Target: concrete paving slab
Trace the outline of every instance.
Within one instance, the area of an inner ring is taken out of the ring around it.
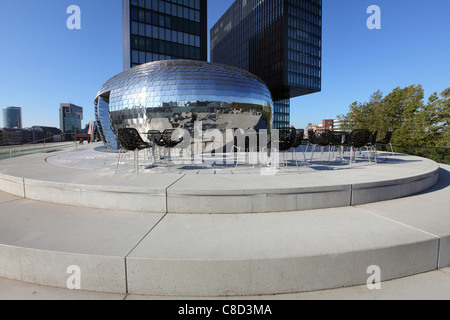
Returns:
[[[21,246],[38,249],[83,254],[100,254],[108,256],[125,256],[133,247],[165,214],[146,214],[133,212],[100,210],[53,204],[22,199],[17,201],[0,204],[0,243],[15,246]]]
[[[0,191],[0,204],[3,203],[7,202],[14,201],[22,199],[23,198],[12,195],[8,193],[5,193]]]
[[[320,291],[287,295],[282,295],[265,298],[275,300],[279,299],[286,300],[450,300],[450,274],[440,271],[434,272],[426,273],[390,281],[382,282],[380,290],[369,290],[366,285],[354,287]]]
[[[436,269],[438,253],[438,238],[420,231],[376,216],[354,208],[335,208],[299,213],[212,216],[202,215],[168,215],[133,251],[127,258],[127,268],[130,294],[177,295],[193,296],[202,295],[247,295],[309,291],[319,289],[316,285],[320,282],[321,289],[362,284],[367,280],[367,267],[377,264],[383,271],[384,280],[391,279]]]
[[[427,174],[435,171],[439,169],[439,164],[427,159],[411,156],[399,155],[394,158],[390,158],[389,162],[381,163],[376,165],[355,167],[350,171],[353,173],[351,177],[352,184],[362,185],[367,184],[379,185],[380,182],[393,180],[410,179],[422,174]],[[316,174],[340,181],[348,181],[348,170],[317,170]]]
[[[440,269],[440,271],[445,273],[449,275],[450,275],[450,268],[446,267],[448,268],[444,268]]]
[[[116,175],[110,172],[86,170],[76,168],[59,166],[46,162],[48,155],[44,154],[36,154],[8,160],[2,160],[2,165],[0,168],[0,173],[8,177],[19,177],[31,181],[53,182],[58,183],[76,185],[86,185],[94,187],[109,188],[120,188],[125,186],[148,191],[162,192],[179,178],[179,174],[174,173],[161,175],[137,175],[133,173],[122,175],[120,174]]]
[[[306,192],[311,192],[323,190],[333,190],[337,188],[348,188],[349,183],[337,182],[324,177],[313,175],[307,175],[300,177],[295,175],[277,176],[247,175],[236,175],[226,174],[222,175],[216,174],[203,179],[196,176],[186,176],[168,189],[169,193],[181,192],[184,194],[210,194],[225,195],[229,194],[233,195],[240,194],[240,195],[247,194],[248,195],[262,193],[294,193],[299,191],[300,189]]]
[[[3,278],[0,278],[0,301],[11,300],[42,301],[49,300],[53,301],[58,300],[69,300],[73,301],[78,300],[122,300],[127,296],[124,294],[116,294],[93,292],[78,290],[72,290],[33,284],[11,280]]]
[[[410,197],[358,206],[357,207],[379,215],[411,226],[424,231],[440,236],[445,236],[450,235],[450,175],[449,171],[442,169],[441,174],[442,178],[436,186],[423,193]]]
[[[218,174],[201,179],[195,176],[185,176],[167,189],[167,208],[169,213],[178,213],[227,214],[277,212],[344,206],[350,205],[351,185],[336,182],[323,177],[317,177],[313,175],[304,175],[301,179],[296,175],[271,176],[255,175],[244,175],[240,174],[226,175]]]
[[[450,170],[450,166],[442,166],[440,173],[440,180],[434,187],[413,197],[410,197],[358,206],[359,208],[386,218],[412,227],[437,236],[441,239],[440,248],[440,267],[450,266]]]
[[[351,176],[352,190],[352,197],[351,204],[356,205],[394,199],[418,193],[427,189],[435,185],[439,178],[439,165],[430,160],[409,156],[399,155],[395,158],[391,158],[389,162],[372,166],[366,166],[355,168]],[[336,171],[320,172],[316,174],[347,183],[349,179],[347,170],[334,170]]]
[[[79,267],[82,272],[82,289],[104,292],[126,292],[125,264],[124,260],[126,256],[133,248],[160,220],[165,215],[161,214],[143,214],[131,212],[106,211],[51,204],[23,199],[0,204],[0,276],[13,279],[65,288],[68,276],[67,272],[68,268],[73,265]]]

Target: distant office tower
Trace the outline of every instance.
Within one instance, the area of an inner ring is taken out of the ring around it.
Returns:
[[[207,61],[207,0],[123,0],[123,30],[124,70],[144,63],[162,60],[185,59]]]
[[[22,127],[22,111],[20,107],[4,107],[3,110],[3,128],[8,129],[21,129]]]
[[[270,89],[274,100],[274,115],[273,128],[287,127],[290,125],[290,98],[296,97],[321,91],[322,4],[322,0],[236,0],[211,30],[211,61],[230,65],[244,69],[260,77]]]
[[[83,112],[83,108],[72,104],[61,103],[60,106],[60,128],[62,132],[68,134],[72,133],[72,134],[80,132],[82,128]]]

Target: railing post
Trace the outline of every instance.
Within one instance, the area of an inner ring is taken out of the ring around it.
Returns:
[[[12,147],[10,147],[9,150],[9,158],[12,159]]]

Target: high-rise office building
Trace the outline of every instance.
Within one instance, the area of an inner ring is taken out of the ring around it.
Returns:
[[[123,60],[124,70],[144,63],[162,60],[185,59],[207,61],[207,0],[123,0]]]
[[[3,128],[8,129],[21,129],[22,127],[22,111],[20,107],[4,107],[2,111],[3,115]]]
[[[62,103],[60,106],[60,130],[64,133],[68,134],[73,133],[71,134],[79,133],[82,128],[83,112],[83,108],[72,104]]]
[[[211,30],[211,61],[230,65],[244,69],[256,75],[266,82],[271,91],[274,102],[273,128],[289,127],[290,123],[290,99],[296,97],[321,91],[322,11],[322,0],[236,0]]]

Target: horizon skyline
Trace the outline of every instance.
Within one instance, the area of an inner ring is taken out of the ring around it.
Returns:
[[[19,2],[6,3],[0,14],[1,28],[0,35],[6,48],[0,55],[1,70],[0,81],[4,90],[0,96],[0,107],[16,106],[22,108],[24,128],[36,125],[59,128],[59,104],[70,103],[83,107],[85,114],[83,126],[94,119],[94,100],[96,93],[110,77],[122,71],[122,11],[121,1],[98,0],[92,3],[86,0],[60,1],[53,0],[43,5],[29,0]],[[350,103],[367,101],[373,93],[379,90],[385,95],[397,87],[406,87],[412,85],[423,85],[425,100],[434,92],[440,93],[450,86],[444,76],[450,72],[450,64],[446,55],[450,47],[444,40],[446,34],[450,34],[450,23],[444,14],[450,10],[450,3],[436,0],[411,3],[405,0],[399,0],[394,3],[384,0],[374,1],[381,8],[381,30],[369,30],[365,24],[370,16],[366,11],[373,1],[349,0],[341,4],[328,0],[323,0],[323,19],[322,92],[292,99],[291,124],[298,128],[305,128],[307,123],[318,124],[324,119],[336,119],[338,115],[347,113]],[[234,1],[230,0],[218,1],[208,0],[208,32]],[[65,24],[70,15],[65,12],[71,3],[81,7],[81,30],[69,30]],[[96,14],[101,8],[105,14],[99,18]],[[29,84],[25,95],[21,88]],[[16,21],[27,21],[26,27]]]

